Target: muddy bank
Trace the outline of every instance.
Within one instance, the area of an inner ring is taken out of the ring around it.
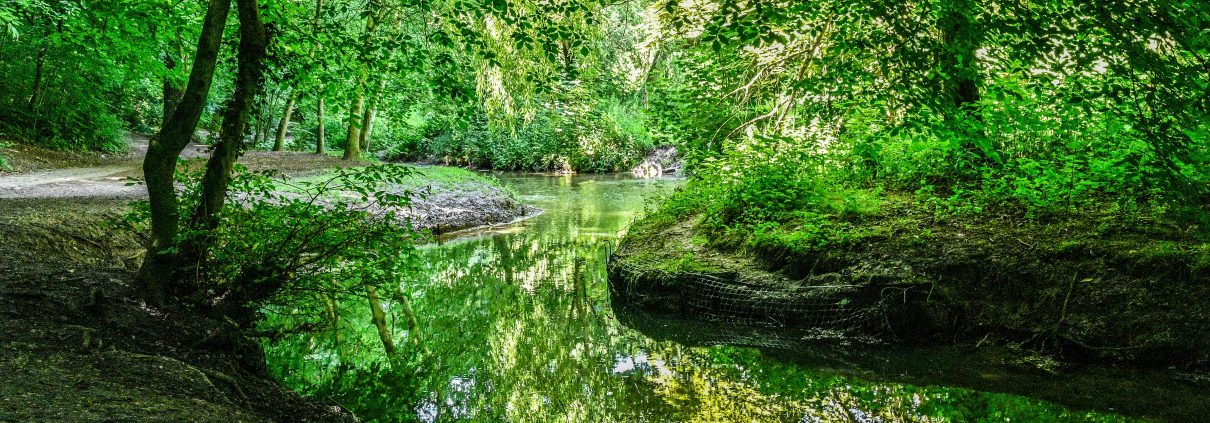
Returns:
[[[246,339],[207,339],[225,324],[183,311],[169,313],[144,306],[133,286],[134,273],[142,258],[146,236],[122,219],[130,210],[130,199],[103,195],[97,197],[0,199],[0,330],[0,421],[356,421],[352,415],[340,408],[301,397],[277,384],[265,371],[262,346]],[[437,233],[508,222],[537,213],[538,209],[517,202],[511,193],[488,180],[472,175],[466,179],[420,175],[408,189],[421,193],[407,212],[419,228]]]
[[[806,253],[755,249],[729,250],[710,246],[692,217],[667,226],[638,222],[621,243],[610,264],[610,283],[617,296],[642,307],[718,319],[741,319],[756,325],[817,328],[837,333],[839,338],[857,335],[910,344],[946,344],[958,341],[1010,344],[1075,360],[1090,359],[1122,361],[1148,366],[1169,366],[1204,371],[1210,366],[1210,248],[1193,236],[1139,216],[1089,216],[1079,220],[1032,222],[1010,215],[934,220],[932,215],[904,203],[890,204],[878,215],[858,223],[849,240],[821,251]]]
[[[411,208],[401,213],[411,221],[413,227],[430,231],[434,234],[445,234],[479,227],[503,224],[534,216],[541,213],[540,209],[521,203],[514,194],[490,179],[463,169],[431,166],[421,166],[416,168],[419,175],[408,186],[395,188],[399,190],[405,189],[415,193]]]
[[[97,200],[40,200],[0,202],[0,303],[0,421],[319,421],[354,421],[352,415],[334,407],[309,401],[279,386],[264,370],[259,345],[246,343],[197,342],[221,325],[204,317],[183,312],[165,313],[143,306],[131,284],[142,249],[140,236],[122,225],[120,217],[126,210],[121,202]]]

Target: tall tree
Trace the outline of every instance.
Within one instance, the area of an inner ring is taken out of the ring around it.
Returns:
[[[284,143],[290,121],[292,117],[296,100],[298,95],[297,89],[292,89],[287,100],[284,112],[278,125],[272,150],[275,151],[282,151],[284,148]]]
[[[243,150],[251,111],[263,87],[264,60],[268,42],[267,30],[261,20],[258,0],[237,0],[240,39],[236,56],[238,66],[234,93],[224,109],[220,136],[208,161],[201,183],[199,200],[188,221],[190,236],[180,239],[179,201],[173,183],[177,159],[194,131],[211,84],[226,18],[229,13],[231,0],[212,0],[208,9],[188,87],[182,100],[156,140],[150,146],[144,161],[144,167],[150,201],[153,239],[143,266],[140,270],[139,279],[149,300],[163,305],[172,298],[190,295],[198,287],[193,279],[204,262],[211,238],[207,235],[218,225],[218,214],[224,205],[234,163]]]
[[[325,83],[321,80],[317,82],[316,99],[316,118],[317,122],[316,137],[317,135],[315,153],[320,155],[325,154],[326,147],[325,132]],[[319,39],[321,28],[321,21],[323,14],[323,0],[316,0],[315,9],[315,14],[312,29],[312,34],[315,40],[312,47],[311,56],[313,58],[322,53],[323,46]],[[320,70],[323,70],[323,62],[321,59],[320,64]]]
[[[148,193],[151,216],[151,242],[138,278],[145,295],[150,301],[163,305],[170,297],[185,294],[174,277],[177,273],[177,256],[175,252],[181,220],[179,201],[174,183],[178,157],[191,140],[201,116],[211,87],[227,18],[230,10],[230,0],[210,0],[206,12],[187,86],[170,119],[164,122],[157,136],[152,139],[143,162],[144,176]]]
[[[367,83],[371,66],[369,57],[383,12],[383,3],[379,0],[372,0],[367,3],[366,22],[358,55],[353,60],[356,74],[349,113],[346,143],[343,158],[347,160],[356,160],[361,158],[363,140],[362,135],[365,122],[366,107]]]

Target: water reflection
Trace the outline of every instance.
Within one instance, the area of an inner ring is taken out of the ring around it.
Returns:
[[[271,369],[292,388],[342,404],[371,421],[679,422],[781,421],[796,422],[871,421],[1070,420],[1119,421],[1116,416],[1068,410],[1036,399],[955,388],[872,381],[854,375],[768,356],[757,349],[732,346],[701,346],[671,337],[656,340],[620,322],[610,303],[604,265],[617,234],[643,210],[647,199],[670,191],[678,182],[600,177],[503,176],[504,180],[530,203],[546,210],[543,215],[513,226],[497,228],[422,248],[424,270],[383,303],[399,352],[395,358],[386,357],[364,303],[336,305],[341,323],[336,331],[290,337],[268,346]]]

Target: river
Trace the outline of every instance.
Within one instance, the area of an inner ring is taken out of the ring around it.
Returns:
[[[1164,401],[1189,401],[1184,390],[1157,393],[1147,376],[1124,376],[1111,370],[1086,369],[1073,376],[1042,358],[969,347],[911,351],[837,343],[816,349],[800,335],[778,330],[642,314],[611,303],[605,267],[609,251],[627,225],[642,214],[650,199],[669,193],[679,180],[638,180],[617,176],[499,176],[528,203],[547,211],[521,223],[469,233],[421,248],[421,272],[401,285],[410,305],[390,301],[387,312],[401,351],[396,360],[387,361],[364,303],[347,306],[339,333],[299,334],[268,345],[269,369],[289,386],[305,394],[342,404],[368,421],[662,422],[1005,421],[1122,421],[1145,416]],[[1121,397],[1151,392],[1155,403],[1127,409],[1133,417],[1121,417]],[[1101,396],[1105,383],[1138,385]]]

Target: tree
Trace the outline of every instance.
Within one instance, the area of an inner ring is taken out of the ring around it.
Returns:
[[[210,0],[199,38],[187,87],[169,120],[165,121],[157,136],[151,141],[143,163],[144,176],[148,193],[151,221],[151,243],[138,277],[145,296],[154,303],[164,306],[171,298],[187,294],[181,280],[181,263],[177,248],[180,232],[180,204],[174,185],[178,157],[191,140],[200,118],[211,87],[231,0]]]
[[[240,40],[237,54],[238,70],[234,93],[224,110],[221,134],[207,164],[200,192],[201,196],[187,223],[191,235],[182,238],[179,200],[173,184],[177,158],[191,139],[211,85],[231,0],[211,0],[205,18],[188,86],[171,119],[165,123],[156,139],[151,143],[143,165],[149,197],[152,234],[152,242],[138,278],[146,296],[156,304],[165,305],[174,297],[192,295],[198,281],[190,280],[191,272],[203,259],[210,240],[203,234],[215,229],[217,214],[224,205],[234,162],[242,152],[251,106],[262,89],[263,61],[268,42],[266,30],[260,18],[259,5],[256,0],[236,0],[240,27]]]

